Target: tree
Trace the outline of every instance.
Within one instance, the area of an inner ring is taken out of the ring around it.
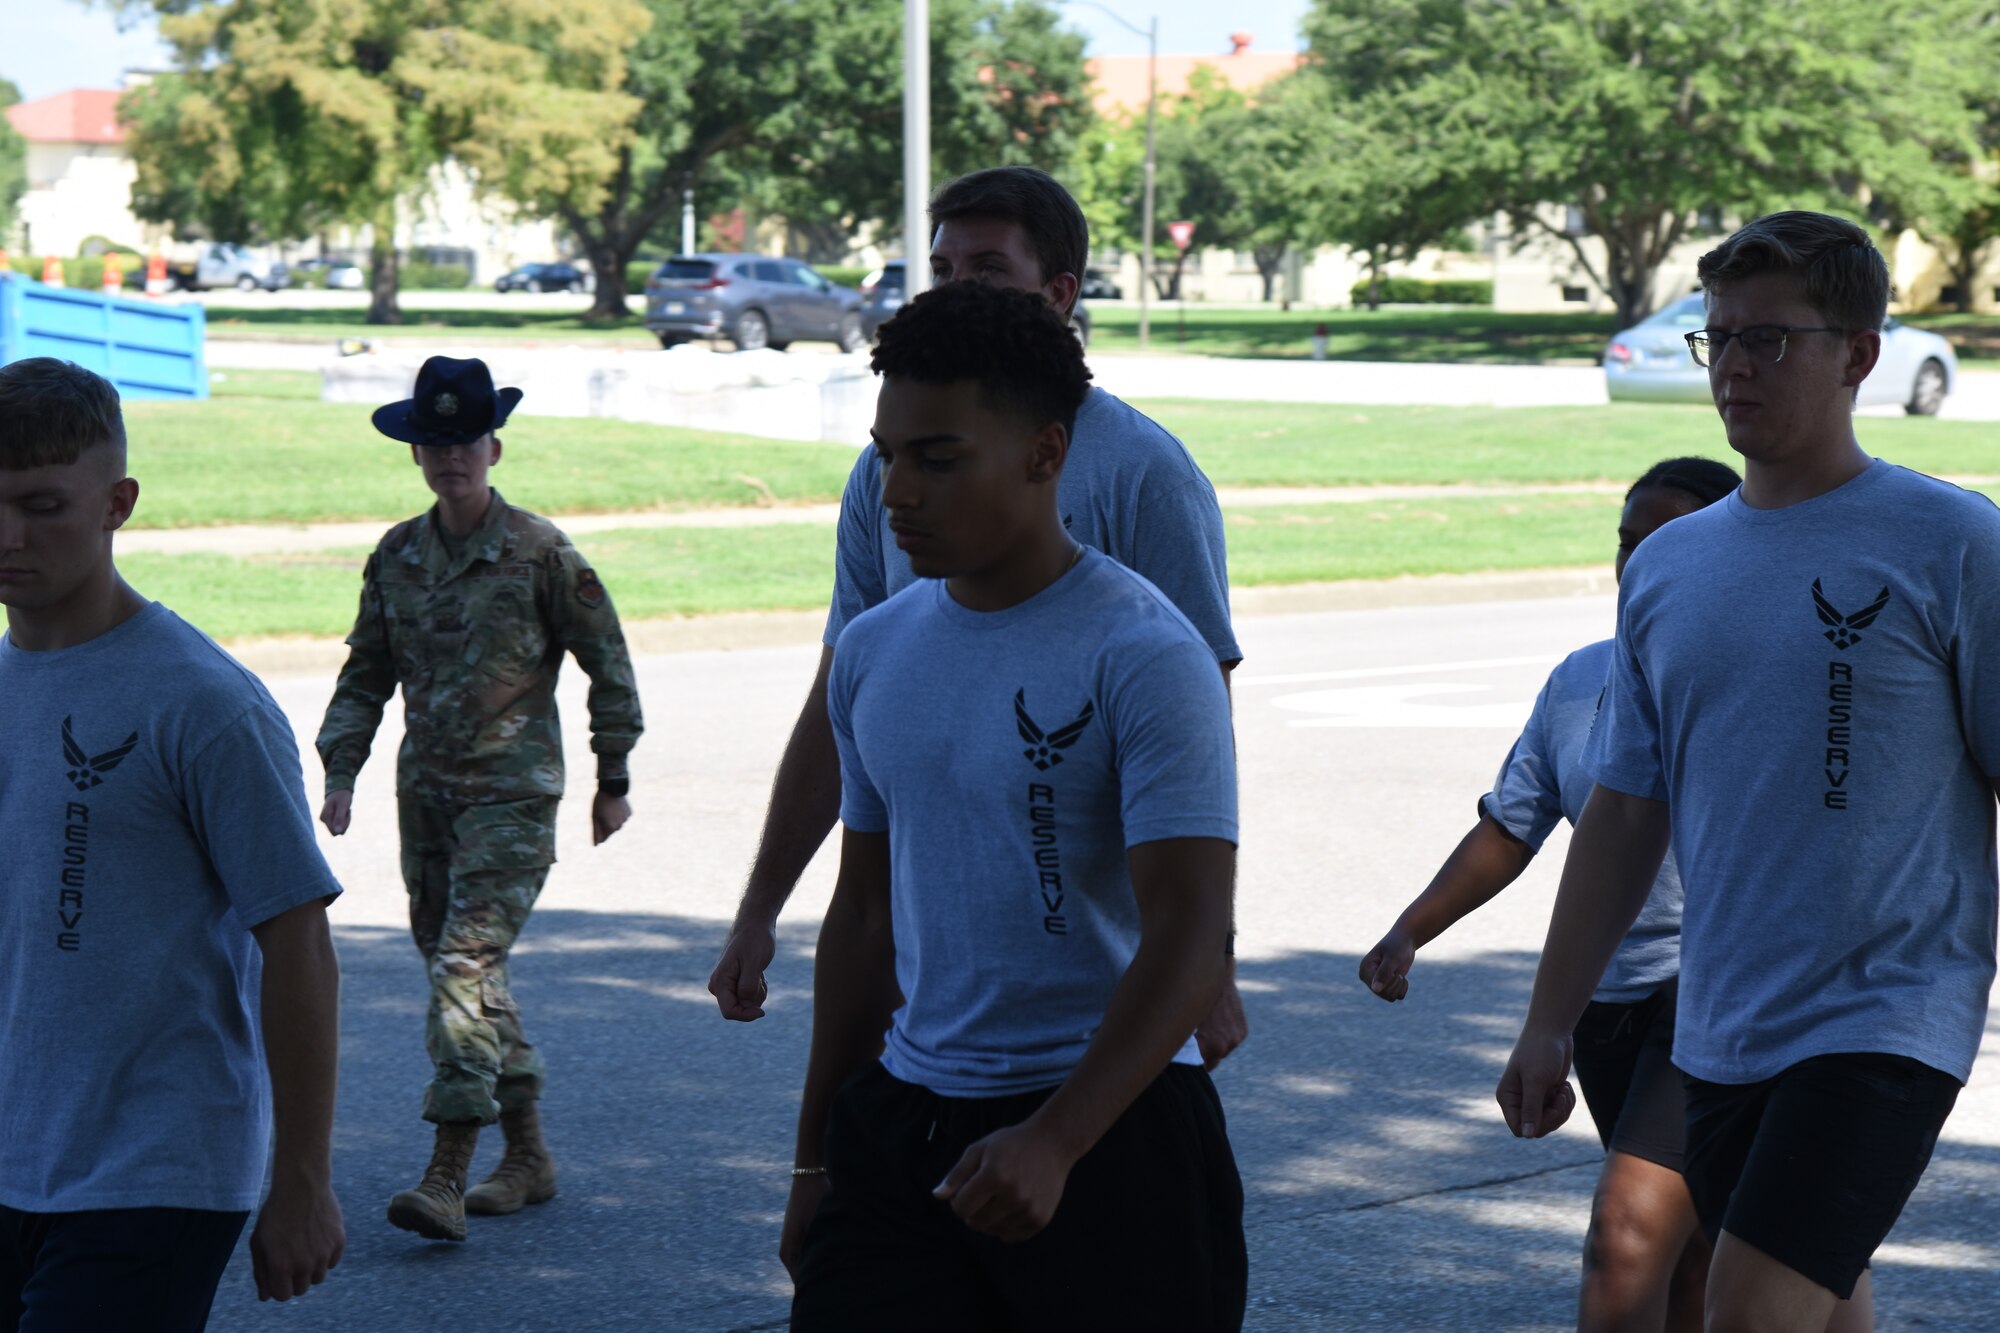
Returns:
[[[1940,171],[1925,199],[1882,199],[1882,214],[1913,227],[1938,250],[1956,289],[1958,310],[1972,311],[1977,280],[1995,241],[2000,241],[2000,88],[1990,82],[1974,93],[1973,108],[1977,116],[1976,146],[1970,154],[1947,152],[1939,162]],[[1987,56],[1981,63],[1989,70],[2000,66],[2000,24],[1987,23],[1972,34],[1967,51]]]
[[[1093,117],[1083,59],[1084,37],[1061,29],[1057,10],[1036,0],[932,0],[930,58],[931,166],[934,183],[983,167],[1023,163],[1059,173],[1073,160],[1081,134]],[[783,216],[795,231],[820,231],[843,250],[856,227],[872,224],[883,235],[900,235],[903,213],[901,3],[855,6],[844,36],[851,53],[832,72],[826,113],[809,119],[773,154],[769,210]]]
[[[1308,68],[1287,76],[1267,101],[1278,169],[1276,189],[1289,199],[1301,243],[1339,244],[1364,257],[1370,281],[1368,307],[1377,309],[1383,267],[1393,262],[1414,260],[1422,250],[1454,243],[1468,224],[1494,211],[1484,190],[1491,173],[1502,170],[1513,149],[1476,111],[1456,117],[1436,114],[1421,126],[1403,120],[1389,90],[1373,89],[1342,103],[1337,89],[1320,71]]]
[[[624,50],[648,22],[639,0],[570,0],[555,6],[528,0],[116,0],[123,10],[153,9],[180,71],[130,92],[120,104],[138,173],[133,209],[143,219],[200,227],[215,239],[292,238],[336,224],[371,224],[373,231],[371,323],[398,322],[395,229],[398,202],[426,189],[433,170],[450,158],[464,164],[484,191],[522,199],[557,189],[583,201],[602,191],[638,106],[615,88],[624,78]]]
[[[1408,146],[1403,166],[1468,206],[1462,224],[1490,211],[1506,212],[1516,230],[1567,247],[1628,323],[1650,311],[1657,268],[1705,211],[1756,212],[1789,205],[1859,210],[1869,192],[1899,193],[1935,171],[1936,154],[1970,139],[1966,88],[1987,73],[1959,60],[1951,44],[1980,0],[1943,0],[1920,11],[1858,0],[1783,0],[1747,8],[1698,0],[1661,0],[1639,7],[1616,0],[1318,0],[1305,25],[1313,70],[1343,117],[1360,121],[1364,144]],[[1583,225],[1573,229],[1549,213],[1573,206]],[[1600,259],[1585,238],[1601,241]]]
[[[645,241],[679,210],[683,190],[692,190],[704,217],[745,202],[760,213],[782,215],[814,256],[845,247],[856,226],[877,223],[892,231],[901,211],[902,3],[889,0],[647,0],[655,23],[629,56],[626,91],[641,103],[634,139],[622,147],[607,191],[593,204],[550,190],[536,204],[579,237],[599,277],[592,316],[625,318],[625,266]],[[1055,12],[1032,0],[933,0],[931,49],[933,170],[938,176],[1007,160],[1051,165],[1069,158],[1075,126],[1089,113],[1083,95],[1082,38],[1057,31]]]
[[[1197,69],[1185,94],[1172,100],[1168,114],[1161,118],[1156,150],[1159,178],[1155,193],[1166,216],[1195,222],[1199,246],[1249,251],[1263,281],[1263,300],[1272,300],[1285,253],[1300,239],[1306,224],[1300,193],[1291,187],[1302,146],[1289,79],[1276,80],[1247,97],[1207,69]],[[1178,295],[1186,253],[1175,250],[1161,296],[1168,299]]]
[[[25,140],[4,117],[0,115],[0,249],[4,249],[13,235],[18,222],[18,205],[27,188]],[[18,87],[10,81],[0,77],[0,111],[19,102],[20,98]]]

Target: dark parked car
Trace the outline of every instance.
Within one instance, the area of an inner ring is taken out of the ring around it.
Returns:
[[[666,348],[698,338],[727,337],[740,350],[783,349],[798,340],[831,341],[850,352],[865,345],[860,294],[852,288],[834,284],[800,261],[752,254],[698,254],[667,258],[647,280],[645,324]]]
[[[1079,295],[1083,298],[1093,299],[1114,300],[1122,299],[1122,290],[1107,272],[1097,269],[1092,269],[1087,271],[1080,285]]]
[[[496,292],[505,293],[517,291],[542,292],[564,291],[578,293],[585,291],[588,285],[587,276],[576,266],[566,263],[532,263],[519,266],[496,280],[494,285]]]
[[[866,337],[872,341],[880,327],[900,309],[905,297],[904,262],[895,259],[865,278],[861,289],[864,298],[861,314]],[[1090,314],[1082,299],[1089,292],[1081,292],[1072,312],[1071,326],[1079,341],[1087,347],[1090,334]]]

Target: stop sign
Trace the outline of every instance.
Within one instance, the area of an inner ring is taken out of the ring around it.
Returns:
[[[1195,223],[1191,221],[1176,221],[1168,223],[1168,231],[1173,242],[1179,251],[1184,252],[1190,247],[1195,229]]]

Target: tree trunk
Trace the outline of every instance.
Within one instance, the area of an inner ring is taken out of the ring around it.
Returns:
[[[585,315],[586,320],[597,322],[617,322],[629,319],[627,265],[636,249],[636,241],[627,241],[619,234],[600,234],[598,238],[584,237],[585,250],[595,278],[593,303]]]
[[[1656,267],[1646,256],[1635,249],[1623,246],[1606,233],[1607,257],[1606,270],[1609,278],[1606,294],[1614,301],[1620,328],[1633,326],[1652,312],[1651,292]]]
[[[373,224],[370,272],[371,301],[365,322],[371,325],[397,325],[403,322],[398,302],[399,286],[399,265],[395,242],[395,208],[392,202],[380,210]]]
[[[1382,273],[1382,254],[1380,246],[1369,250],[1368,265],[1368,280],[1367,306],[1370,311],[1379,311],[1381,302]]]
[[[1262,301],[1269,303],[1274,299],[1277,282],[1282,273],[1284,251],[1253,250],[1253,254],[1263,285]]]

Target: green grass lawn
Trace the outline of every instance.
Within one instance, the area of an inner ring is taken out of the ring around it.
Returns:
[[[1148,400],[1134,404],[1179,434],[1217,486],[1259,486],[1629,481],[1660,459],[1684,455],[1709,456],[1737,464],[1711,407],[1643,404],[1563,408],[1363,407],[1185,400]],[[1926,473],[2000,474],[2000,449],[1990,423],[1863,417],[1856,426],[1865,448]]]
[[[1605,496],[1555,496],[1514,499],[1331,505],[1234,510],[1226,513],[1232,581],[1241,586],[1430,573],[1608,563],[1616,546],[1617,499]],[[834,535],[830,526],[771,525],[738,529],[623,530],[589,535],[579,542],[603,577],[624,617],[633,619],[738,611],[824,607],[831,589]],[[277,635],[344,635],[353,621],[365,549],[329,553],[254,557],[133,555],[120,558],[121,569],[140,591],[169,604],[191,621],[221,639]]]
[[[202,403],[133,403],[126,410],[132,469],[144,486],[134,526],[175,527],[221,523],[393,520],[426,508],[431,500],[407,448],[376,433],[366,406],[225,395]],[[502,434],[507,448],[493,474],[494,485],[526,508],[557,514],[728,506],[837,499],[853,461],[853,451],[841,446],[788,442],[607,420],[523,417]]]
[[[833,562],[833,528],[793,524],[741,529],[624,530],[590,535],[579,542],[608,585],[622,616],[628,619],[823,606],[830,594]],[[119,557],[120,570],[143,594],[162,601],[218,639],[297,634],[342,637],[352,628],[366,549],[335,552],[238,558],[216,555],[130,555]]]
[[[1691,453],[1731,458],[1707,408],[1642,405],[1538,409],[1326,406],[1158,399],[1138,405],[1182,436],[1217,486],[1276,486],[1627,481],[1661,458]],[[289,372],[231,372],[209,403],[134,403],[127,408],[134,471],[146,486],[134,526],[174,527],[236,522],[391,521],[423,508],[429,500],[406,449],[376,434],[364,406],[242,394],[298,392]],[[837,500],[853,461],[851,449],[604,420],[522,418],[504,434],[508,447],[494,482],[516,503],[551,515]],[[1988,424],[1865,417],[1858,426],[1865,446],[1900,463],[1937,474],[2000,474],[2000,451]]]
[[[234,398],[319,401],[321,389],[321,375],[314,371],[247,369],[230,369],[210,371],[210,391],[213,398]]]

